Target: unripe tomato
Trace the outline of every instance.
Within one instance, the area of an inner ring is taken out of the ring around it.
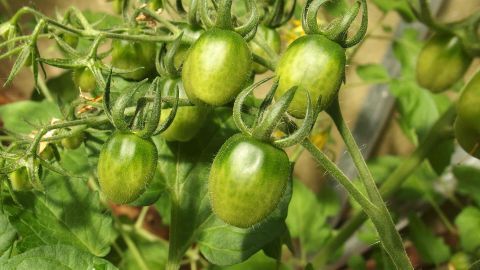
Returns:
[[[82,132],[79,133],[74,135],[63,139],[61,141],[61,145],[66,149],[74,150],[81,146],[84,140],[84,133]]]
[[[209,115],[210,109],[204,105],[197,105],[193,106],[183,106],[178,108],[174,119],[170,126],[159,135],[167,141],[178,141],[185,142],[191,140],[199,131],[203,126]],[[172,96],[174,88],[177,82],[174,80],[169,80],[165,86],[167,89],[167,95]],[[161,113],[161,122],[165,121],[168,117],[172,109],[163,109]],[[186,94],[181,86],[179,96],[181,98],[186,98]]]
[[[156,11],[159,9],[161,9],[163,6],[162,0],[149,0],[147,5],[149,9]]]
[[[306,91],[309,91],[313,106],[315,105],[320,95],[322,96],[322,109],[326,109],[336,95],[338,89],[344,78],[346,61],[345,50],[338,44],[321,35],[314,34],[301,37],[295,40],[287,49],[280,59],[276,69],[276,74],[279,79],[279,85],[274,98],[279,99],[286,91],[295,86],[299,87],[289,107],[288,112],[293,116],[299,118],[305,117],[307,101]]]
[[[54,150],[52,145],[48,144],[42,151],[39,155],[42,159],[47,160],[52,160],[55,156]]]
[[[237,227],[246,228],[258,223],[267,217],[276,207],[279,202],[291,176],[290,160],[284,151],[269,144],[241,134],[236,134],[225,142],[214,159],[210,173],[208,185],[211,205],[214,213],[221,219],[227,223]]]
[[[474,76],[467,84],[463,90],[461,95],[458,101],[457,106],[458,118],[461,118],[462,122],[466,125],[471,129],[480,134],[480,70]]]
[[[241,90],[251,73],[252,67],[252,56],[247,43],[240,35],[232,31],[219,29],[214,28],[204,32],[196,42],[192,46],[189,51],[182,70],[182,79],[186,93],[190,100],[195,103],[205,103],[210,105],[219,106],[227,104],[234,99]]]
[[[446,90],[462,78],[471,63],[472,59],[466,52],[463,47],[459,38],[454,36],[437,34],[433,36],[427,42],[422,49],[418,57],[416,74],[417,80],[420,86],[430,90],[435,93]]]
[[[14,171],[9,174],[9,178],[12,186],[13,191],[27,191],[32,190],[32,186],[29,180],[27,168],[26,167],[22,167]]]
[[[87,68],[80,68],[73,71],[73,79],[75,86],[83,92],[91,92],[96,89],[96,80],[92,72]]]
[[[457,116],[454,126],[455,136],[460,146],[468,153],[476,158],[480,159],[480,133],[471,128],[468,124],[465,124],[461,118]]]
[[[112,55],[112,65],[117,68],[128,70],[136,70],[134,71],[120,74],[123,78],[131,80],[141,80],[150,76],[155,73],[155,68],[156,44],[152,42],[139,42],[123,40],[114,40],[112,43],[113,48]]]
[[[127,133],[115,132],[107,141],[102,148],[99,157],[97,169],[99,182],[101,191],[110,201],[120,204],[124,204],[132,202],[138,198],[144,191],[153,178],[157,164],[158,156],[156,147],[151,139],[144,139],[132,133]]]
[[[264,25],[259,25],[256,35],[258,36],[260,40],[264,41],[266,45],[270,47],[275,53],[280,53],[281,47],[281,39],[279,33],[274,29],[268,27]],[[262,57],[262,58],[269,59],[270,57],[266,51],[261,47],[254,42],[252,40],[249,44],[252,52]],[[253,66],[254,71],[258,74],[265,73],[268,69],[260,64],[254,63]]]

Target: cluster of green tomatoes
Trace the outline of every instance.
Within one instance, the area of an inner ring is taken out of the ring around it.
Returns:
[[[280,56],[274,70],[276,79],[273,91],[275,100],[282,105],[272,106],[271,110],[251,128],[239,129],[245,131],[232,137],[225,142],[217,154],[211,166],[208,186],[211,205],[215,214],[227,223],[239,227],[250,227],[264,220],[276,207],[286,189],[292,170],[288,156],[282,148],[287,144],[277,143],[272,133],[287,111],[291,118],[310,120],[308,130],[313,126],[314,118],[311,108],[316,108],[316,113],[326,108],[336,96],[345,74],[345,44],[321,33],[316,29],[294,41]],[[281,44],[279,33],[270,25],[256,21],[250,26],[234,27],[230,17],[230,7],[219,6],[216,23],[208,27],[196,28],[189,25],[182,25],[184,31],[188,31],[199,37],[191,44],[182,42],[180,37],[175,43],[165,46],[166,53],[157,86],[164,92],[172,94],[177,88],[179,97],[188,99],[193,105],[176,107],[174,118],[159,135],[168,141],[187,142],[196,136],[213,108],[230,105],[243,90],[251,91],[255,75],[267,72],[267,67],[260,61],[254,61],[254,54],[257,58],[272,59],[272,52],[276,55],[280,54]],[[114,123],[116,130],[105,143],[100,153],[98,164],[98,176],[101,192],[112,202],[123,204],[132,203],[142,195],[153,178],[158,159],[157,149],[151,137],[153,130],[129,130],[124,123]],[[112,51],[112,67],[135,71],[119,74],[126,79],[138,81],[156,75],[155,57],[158,57],[156,44],[151,42],[114,40]],[[93,91],[96,87],[95,78],[87,68],[74,71],[74,83],[83,91]],[[165,121],[173,109],[161,109],[160,122]],[[263,44],[255,43],[253,37],[261,39]],[[241,201],[254,201],[258,204],[245,204]],[[345,26],[338,31],[347,31]]]

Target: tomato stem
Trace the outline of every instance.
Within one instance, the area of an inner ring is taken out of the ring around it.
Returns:
[[[400,164],[384,182],[380,188],[380,192],[384,198],[388,198],[399,189],[409,176],[417,170],[427,157],[430,152],[443,140],[451,136],[452,131],[449,131],[456,114],[454,106],[452,106],[441,116],[431,129],[425,138],[411,155]],[[327,241],[320,251],[315,257],[314,261],[317,268],[323,268],[331,257],[358,229],[367,220],[367,216],[362,212],[355,215],[347,221],[335,236]]]

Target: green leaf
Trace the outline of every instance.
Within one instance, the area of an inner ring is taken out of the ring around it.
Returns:
[[[51,93],[54,98],[60,101],[65,104],[69,104],[79,96],[79,91],[75,88],[72,77],[73,76],[71,71],[67,71],[55,77],[51,78],[47,81],[47,86]],[[37,91],[32,91],[32,100],[40,101],[44,99],[43,95]]]
[[[416,136],[410,138],[416,145],[427,133],[439,117],[440,113],[438,109],[432,93],[418,86],[414,80],[406,80],[402,79],[394,80],[391,84],[390,90],[397,100],[397,107],[400,113],[400,123],[406,134],[413,134],[415,131]]]
[[[385,82],[391,79],[388,73],[388,72],[384,66],[379,64],[369,64],[367,65],[361,65],[357,67],[356,71],[359,77],[363,80],[367,82],[375,83],[378,82]]]
[[[373,0],[373,3],[380,9],[384,12],[395,11],[399,13],[399,14],[405,21],[410,22],[414,20],[414,16],[408,4],[407,0]]]
[[[263,252],[258,252],[248,260],[242,263],[227,267],[223,267],[215,266],[210,269],[211,270],[266,270],[285,270],[290,269],[283,265],[278,266],[277,261],[264,255]]]
[[[474,167],[461,165],[459,166],[455,166],[452,171],[458,182],[457,190],[460,194],[464,194],[470,196],[476,203],[480,208],[480,169]]]
[[[199,236],[198,242],[202,253],[211,263],[218,265],[230,265],[239,263],[244,261],[257,252],[287,229],[283,222],[287,215],[288,206],[291,196],[292,188],[290,183],[277,208],[273,213],[268,216],[266,221],[259,225],[247,229],[243,229],[232,226],[225,223],[212,214]]]
[[[336,192],[325,186],[317,197],[312,191],[299,181],[295,179],[293,187],[293,194],[288,213],[287,224],[292,238],[299,238],[301,246],[307,252],[312,252],[318,249],[331,235],[333,231],[327,223],[327,218],[337,214],[340,208],[340,202]]]
[[[17,233],[15,229],[10,223],[6,215],[2,213],[0,213],[0,256],[12,246],[16,238]]]
[[[28,251],[19,255],[15,256],[8,260],[4,261],[0,261],[0,268],[3,270],[28,270],[32,269],[39,270],[66,270],[89,269],[116,270],[117,268],[107,261],[96,257],[86,252],[67,245],[50,245],[48,246],[42,246]]]
[[[143,240],[138,239],[135,243],[145,263],[149,269],[164,269],[167,261],[168,251],[168,245],[164,242],[150,242]],[[129,248],[124,254],[121,262],[119,266],[122,270],[136,270],[141,269],[136,260],[133,254]]]
[[[450,249],[448,245],[446,245],[442,238],[436,237],[428,227],[416,216],[412,216],[409,218],[410,222],[408,229],[409,236],[419,253],[423,261],[429,264],[433,264],[438,265],[449,260],[450,256]]]
[[[364,270],[366,270],[366,262],[364,258],[362,256],[358,255],[353,255],[355,256],[351,256],[348,261],[348,265],[349,269]]]
[[[0,106],[0,117],[4,124],[4,128],[15,133],[27,134],[36,128],[30,124],[39,125],[49,124],[52,119],[61,117],[57,106],[54,103],[46,101],[39,102],[29,101],[21,101],[19,102],[11,103],[6,105]]]
[[[438,146],[432,149],[427,157],[432,167],[438,175],[441,175],[447,166],[448,167],[451,163],[451,158],[455,149],[454,141],[452,137],[452,139],[446,140],[438,144]]]
[[[25,250],[44,245],[50,245],[59,243],[71,245],[97,256],[105,256],[110,250],[110,245],[116,237],[116,233],[112,225],[112,218],[105,210],[100,202],[98,193],[91,190],[84,179],[70,179],[52,173],[46,177],[43,183],[45,187],[45,193],[31,192],[18,193],[17,198],[21,204],[20,206],[8,200],[5,207],[10,216],[9,220],[23,238],[18,245],[19,250]]]
[[[9,84],[15,77],[20,71],[22,67],[24,67],[27,62],[29,57],[31,54],[32,47],[27,45],[24,45],[24,47],[20,52],[18,56],[4,85],[5,86]]]
[[[480,209],[475,207],[467,207],[462,210],[460,214],[456,217],[455,222],[459,232],[461,245],[464,250],[468,252],[473,252],[477,250],[480,246],[480,234],[477,232],[480,227]]]

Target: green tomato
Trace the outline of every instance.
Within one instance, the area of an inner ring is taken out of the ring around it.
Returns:
[[[279,99],[286,91],[295,86],[299,87],[289,107],[288,112],[293,116],[297,118],[305,118],[307,99],[307,91],[309,91],[313,106],[315,106],[319,96],[322,96],[321,105],[321,109],[326,109],[337,94],[337,92],[344,78],[346,60],[345,49],[338,44],[328,39],[322,35],[309,35],[298,38],[290,45],[280,59],[276,69],[276,74],[279,79],[279,85],[274,98]]]
[[[247,228],[262,221],[275,209],[281,198],[288,182],[291,177],[291,169],[288,157],[284,151],[269,144],[241,134],[233,136],[224,143],[214,160],[211,168],[208,185],[211,205],[214,213],[221,219],[227,223],[240,228]]]
[[[87,68],[80,68],[73,71],[73,80],[76,87],[78,89],[83,92],[91,92],[96,89],[96,80],[92,72]]]
[[[42,151],[39,155],[42,159],[47,160],[52,160],[55,156],[55,150],[54,150],[52,145],[50,144],[48,144]]]
[[[174,119],[170,126],[159,135],[167,141],[179,141],[183,142],[190,141],[199,131],[203,126],[208,117],[210,110],[207,106],[201,105],[197,105],[193,106],[183,106],[178,108]],[[168,80],[165,84],[166,96],[173,96],[174,90],[178,82],[177,80]],[[161,122],[163,122],[169,117],[171,110],[169,107],[168,109],[162,109],[161,116]],[[180,87],[179,97],[183,98],[187,97],[182,87]]]
[[[120,74],[121,77],[131,80],[141,80],[155,74],[155,59],[157,47],[155,43],[151,42],[139,42],[123,40],[114,40],[112,43],[113,48],[112,55],[112,66],[120,69],[131,70],[135,71]]]
[[[461,95],[458,101],[457,106],[458,117],[462,119],[465,124],[476,132],[480,134],[480,70],[474,76],[467,84],[463,90]]]
[[[204,32],[196,42],[192,46],[189,51],[182,70],[182,78],[185,90],[187,95],[191,101],[197,104],[203,103],[215,106],[219,106],[224,105],[232,101],[242,89],[245,83],[248,79],[252,70],[252,56],[247,43],[240,35],[232,31],[214,28]]]
[[[463,77],[473,59],[466,53],[459,38],[454,36],[437,34],[433,36],[427,42],[422,49],[418,57],[416,75],[419,85],[436,93],[446,90]]]
[[[480,133],[471,128],[468,124],[464,123],[460,117],[457,117],[455,122],[454,127],[455,136],[460,146],[468,153],[476,158],[480,159]]]
[[[83,132],[81,132],[79,133],[74,135],[63,139],[61,141],[61,145],[66,149],[74,150],[75,149],[79,148],[83,142],[85,137]]]
[[[29,191],[33,188],[31,184],[28,176],[28,172],[26,167],[22,167],[14,171],[9,174],[9,178],[12,186],[13,191]]]
[[[470,258],[468,254],[462,252],[458,252],[451,257],[450,260],[449,264],[452,266],[454,270],[466,270],[473,269],[471,266]]]
[[[151,139],[144,139],[132,133],[125,133],[115,132],[107,141],[102,148],[100,154],[97,168],[100,187],[103,194],[111,201],[115,203],[122,204],[133,202],[142,195],[154,176],[157,164],[158,156],[156,147]]]
[[[147,5],[149,9],[154,10],[152,11],[157,11],[159,9],[163,8],[163,5],[162,0],[149,0]]]
[[[257,35],[260,40],[264,41],[266,45],[270,47],[275,53],[280,53],[281,47],[281,39],[279,33],[274,29],[268,27],[264,25],[259,25],[256,36]],[[258,55],[266,59],[270,59],[270,57],[266,51],[255,42],[251,41],[249,44],[251,49],[253,53]],[[258,74],[265,73],[268,69],[260,64],[254,63],[253,66],[254,71]]]

